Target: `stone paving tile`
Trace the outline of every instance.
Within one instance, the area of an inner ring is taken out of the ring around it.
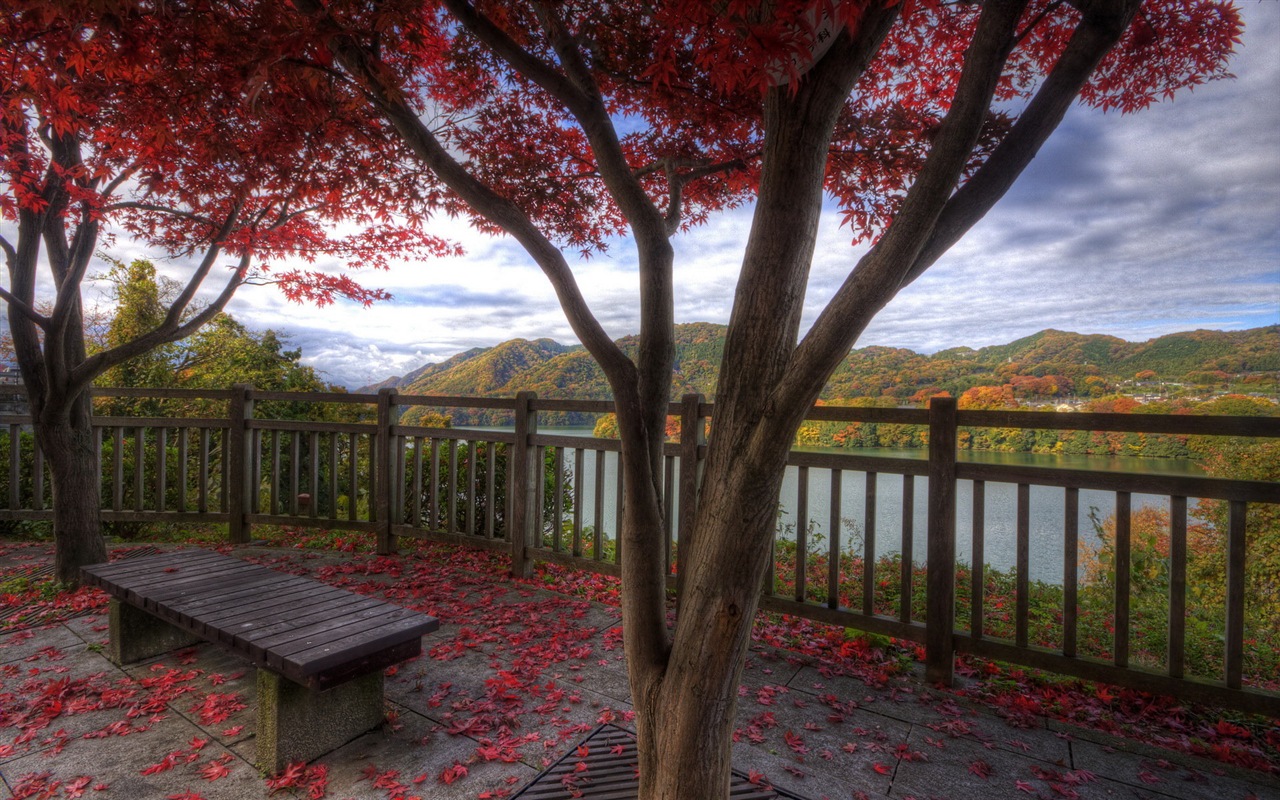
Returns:
[[[410,795],[418,795],[431,800],[471,800],[482,791],[524,785],[540,771],[524,763],[475,762],[474,754],[478,741],[464,736],[448,736],[438,731],[438,724],[406,708],[397,708],[396,725],[387,724],[350,742],[314,762],[328,768],[327,798],[380,798],[393,796],[389,789],[396,783],[406,786]],[[463,764],[467,771],[466,778],[447,783],[441,778],[443,771]],[[250,739],[235,748],[242,758],[252,759],[256,744]],[[266,796],[260,790],[253,796]]]
[[[87,775],[92,778],[84,797],[144,800],[166,798],[186,792],[195,792],[207,800],[232,800],[263,795],[262,782],[255,769],[220,745],[212,741],[197,749],[191,743],[200,737],[200,729],[179,716],[171,716],[145,731],[98,741],[91,746],[69,746],[59,752],[48,750],[22,758],[5,765],[4,776],[13,792],[26,776],[51,772],[51,778],[65,785]],[[214,781],[205,780],[199,769],[225,756],[228,775]],[[182,750],[177,764],[169,769],[144,776],[142,771],[162,761],[168,753]],[[105,785],[106,789],[91,791],[95,785]],[[58,797],[71,795],[50,794]]]
[[[1248,772],[1055,723],[1020,730],[973,701],[951,697],[914,679],[895,680],[890,687],[872,687],[853,677],[824,675],[800,657],[756,645],[745,663],[738,729],[771,713],[760,743],[741,740],[734,747],[734,768],[761,772],[781,788],[812,800],[867,797],[968,798],[1097,798],[1280,799],[1280,784]],[[617,610],[531,588],[509,589],[477,579],[459,587],[458,611],[468,624],[447,623],[423,644],[444,654],[467,627],[478,628],[476,605],[545,599],[548,613],[572,613],[583,630],[581,655],[543,666],[537,685],[546,707],[523,696],[516,733],[539,734],[518,749],[519,762],[484,761],[478,752],[484,735],[447,732],[468,710],[465,703],[485,697],[488,681],[526,656],[523,643],[539,640],[503,636],[444,661],[426,655],[400,665],[386,681],[390,722],[319,760],[328,771],[328,798],[383,798],[397,781],[425,799],[473,798],[486,789],[518,788],[547,763],[571,749],[605,715],[624,725],[629,694],[621,645],[616,635]],[[256,721],[254,668],[214,645],[203,645],[119,670],[102,656],[106,615],[93,613],[27,634],[0,634],[0,693],[16,690],[25,670],[38,680],[81,679],[101,673],[103,685],[156,680],[177,669],[183,689],[147,731],[99,739],[78,738],[123,718],[121,709],[64,715],[55,724],[65,732],[42,731],[37,739],[0,757],[0,778],[11,793],[27,774],[47,774],[61,786],[88,774],[111,788],[85,797],[165,798],[191,789],[205,798],[267,798],[270,792],[253,767]],[[146,777],[139,772],[174,751],[190,752],[192,739],[209,739],[194,762]],[[232,755],[229,776],[209,783],[197,770],[212,759]],[[209,695],[233,697],[240,710],[202,715],[202,704]],[[507,635],[539,630],[536,621],[514,619],[503,609],[504,630]],[[342,555],[316,557],[284,551],[308,566],[345,563]],[[470,775],[451,784],[441,781],[442,772],[456,764],[465,765]],[[969,770],[979,759],[993,768],[985,779]],[[1086,771],[1096,778],[1068,784],[1066,776]],[[834,693],[840,699],[835,708],[823,698]],[[278,560],[282,551],[262,550],[265,556]]]
[[[839,722],[828,718],[832,710],[807,695],[783,694],[771,696],[763,693],[771,705],[760,705],[759,696],[740,698],[738,716],[738,743],[735,747],[735,766],[744,771],[754,768],[753,759],[768,755],[787,775],[775,775],[776,770],[765,774],[778,785],[804,794],[799,786],[783,786],[787,780],[823,776],[852,783],[866,791],[886,791],[890,783],[898,745],[907,741],[911,728],[909,724],[854,710],[843,715]],[[754,742],[752,734],[764,740]]]
[[[1268,779],[1259,773],[1246,773],[1240,770],[1229,771],[1211,762],[1170,755],[1137,742],[1113,741],[1103,744],[1078,738],[1070,744],[1075,768],[1103,775],[1154,796],[1168,796],[1198,800],[1246,800],[1252,797],[1280,799],[1280,780]]]

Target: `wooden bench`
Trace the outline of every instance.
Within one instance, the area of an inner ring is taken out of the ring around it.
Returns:
[[[204,640],[219,644],[257,665],[258,711],[257,752],[259,768],[276,773],[292,762],[312,760],[379,725],[383,719],[383,669],[421,653],[421,637],[439,628],[436,618],[302,577],[290,575],[232,557],[201,550],[183,550],[147,557],[83,567],[83,581],[111,594],[109,655],[117,664],[128,664]]]

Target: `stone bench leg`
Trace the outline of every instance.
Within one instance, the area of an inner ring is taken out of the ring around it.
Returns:
[[[258,668],[257,673],[258,727],[257,734],[257,766],[268,773],[277,773],[293,762],[308,762],[341,746],[380,725],[385,717],[383,697],[384,679],[380,670],[323,691],[312,690],[266,669]]]
[[[108,658],[118,665],[129,664],[202,642],[201,638],[174,626],[151,614],[111,597],[109,607],[109,633]]]

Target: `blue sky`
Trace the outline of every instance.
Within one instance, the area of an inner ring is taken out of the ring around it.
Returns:
[[[1136,115],[1105,114],[1075,108],[1008,196],[965,239],[882,312],[856,346],[885,345],[929,352],[955,346],[1000,344],[1048,327],[1141,340],[1191,328],[1238,329],[1280,323],[1280,1],[1242,0],[1246,23],[1243,44],[1231,68],[1238,78],[1197,88]],[[545,278],[513,240],[483,238],[462,222],[442,223],[441,233],[465,244],[466,257],[403,265],[364,279],[391,291],[395,299],[367,309],[347,304],[320,309],[290,304],[270,288],[245,287],[227,309],[251,328],[280,330],[329,381],[354,388],[466,350],[518,337],[575,341]],[[676,320],[727,322],[750,209],[725,214],[677,239]],[[619,336],[637,332],[636,273],[628,241],[578,266],[579,281],[609,333]],[[806,308],[806,328],[861,254],[830,212],[823,219]]]

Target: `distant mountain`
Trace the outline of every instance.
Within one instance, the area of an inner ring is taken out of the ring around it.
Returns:
[[[901,348],[869,347],[853,350],[832,376],[822,396],[827,399],[889,397],[902,402],[943,390],[957,395],[977,385],[1054,386],[1057,396],[1092,395],[1113,391],[1124,381],[1218,383],[1280,371],[1280,325],[1241,331],[1198,331],[1178,333],[1135,344],[1112,336],[1046,330],[1007,344],[975,349],[960,346],[927,356]],[[488,348],[477,348],[357,390],[364,393],[391,386],[406,394],[509,397],[520,391],[533,391],[546,398],[611,399],[611,392],[596,364],[582,346],[566,346],[549,339],[513,340]],[[706,322],[676,325],[676,353],[672,376],[672,398],[691,391],[713,396],[727,328]],[[453,411],[455,424],[498,424],[508,420],[481,410],[468,416]],[[639,337],[629,335],[617,341],[624,351],[634,356]],[[589,416],[566,415],[552,424],[590,424]]]

